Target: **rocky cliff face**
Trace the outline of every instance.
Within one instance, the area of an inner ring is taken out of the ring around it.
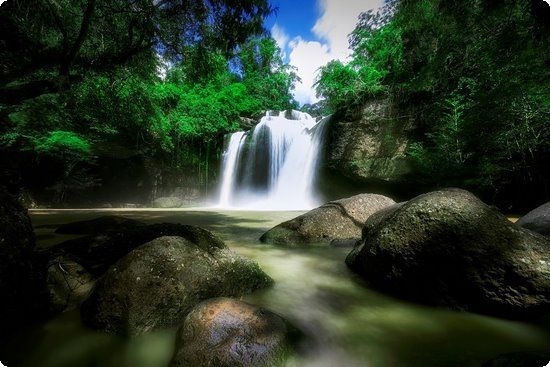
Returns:
[[[393,185],[397,186],[404,183],[406,175],[412,171],[406,154],[410,141],[410,137],[415,125],[410,111],[404,111],[396,107],[388,100],[369,101],[361,110],[352,117],[335,115],[330,122],[325,144],[325,153],[324,168],[326,174],[352,183],[361,188],[376,186],[388,187]]]
[[[403,180],[404,175],[410,172],[410,168],[406,155],[409,142],[408,134],[413,127],[413,120],[386,100],[372,101],[365,105],[359,114],[353,118],[346,119],[336,116],[331,123],[330,132],[328,138],[327,164],[330,169],[336,170],[348,177],[362,181],[380,181],[397,182]]]

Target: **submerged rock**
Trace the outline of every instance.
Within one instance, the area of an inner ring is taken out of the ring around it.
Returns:
[[[184,202],[181,198],[177,197],[162,197],[154,200],[152,204],[153,208],[179,208],[183,207],[185,203]]]
[[[56,229],[55,233],[62,234],[93,234],[115,230],[124,230],[146,225],[145,224],[136,220],[119,216],[110,215],[88,220],[73,222],[61,225]]]
[[[292,347],[293,331],[286,321],[279,316],[267,310],[236,300],[224,298],[218,298],[201,303],[190,312],[178,332],[176,350],[170,367],[199,367],[203,366],[232,367],[250,367],[273,366],[281,364]]]
[[[370,218],[365,225],[363,243],[354,249],[346,260],[349,267],[366,278],[375,287],[410,300],[499,316],[515,318],[535,318],[550,311],[550,240],[542,236],[514,225],[496,210],[486,205],[467,191],[454,189],[434,192],[419,196],[398,207]]]
[[[220,248],[225,248],[224,242],[210,232],[199,227],[193,226],[169,223],[161,223],[149,225],[139,225],[121,230],[116,230],[66,241],[52,248],[48,252],[50,258],[64,256],[72,258],[94,275],[99,276],[105,272],[110,266],[134,249],[157,238],[165,236],[177,236],[187,238],[194,242],[204,246],[216,246]]]
[[[546,236],[550,236],[550,202],[536,208],[519,219],[516,224],[520,226],[544,235]]]
[[[56,312],[61,312],[79,307],[82,302],[89,296],[95,281],[93,277],[78,263],[68,258],[59,257],[51,261],[48,266],[47,275],[47,285],[49,293],[51,311]]]
[[[271,278],[262,271],[256,263],[240,256],[216,242],[209,243],[191,238],[173,237],[162,237],[139,247],[113,265],[98,281],[90,297],[82,306],[83,321],[92,328],[125,335],[137,335],[154,330],[173,327],[179,324],[195,304],[210,298],[225,296],[240,296],[268,286],[272,283]]]
[[[333,240],[338,240],[360,239],[363,225],[370,216],[380,210],[395,203],[392,199],[381,195],[371,194],[362,194],[348,198],[330,202],[289,221],[282,223],[265,233],[260,239],[263,243],[288,244],[329,243]]]

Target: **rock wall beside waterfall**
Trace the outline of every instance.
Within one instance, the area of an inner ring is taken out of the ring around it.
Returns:
[[[411,166],[406,154],[410,142],[410,138],[415,127],[415,122],[408,111],[404,111],[395,106],[388,100],[369,101],[355,116],[345,116],[336,114],[332,117],[325,140],[325,157],[323,166],[326,176],[339,177],[360,187],[371,186],[383,186],[387,188],[405,184],[407,175],[411,172]]]

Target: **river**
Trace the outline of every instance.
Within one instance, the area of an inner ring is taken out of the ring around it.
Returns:
[[[256,261],[276,282],[274,287],[246,296],[244,300],[270,309],[284,316],[305,333],[308,343],[300,355],[287,362],[288,366],[382,367],[479,366],[485,361],[503,353],[550,349],[550,332],[529,324],[507,321],[478,315],[422,306],[401,301],[372,290],[345,267],[344,260],[349,250],[319,246],[300,248],[287,248],[261,244],[258,239],[264,231],[281,222],[300,214],[300,212],[261,212],[189,210],[132,210],[115,213],[150,223],[159,222],[175,222],[202,226],[220,235],[233,250]],[[11,344],[7,353],[8,366],[32,366],[53,367],[70,366],[165,367],[170,359],[174,342],[174,330],[154,333],[130,340],[91,331],[81,325],[77,312],[68,312],[38,327],[23,331]],[[35,227],[39,247],[46,247],[75,236],[54,235],[53,231],[57,225],[71,221],[89,219],[106,214],[113,214],[114,210],[37,210],[30,213]]]

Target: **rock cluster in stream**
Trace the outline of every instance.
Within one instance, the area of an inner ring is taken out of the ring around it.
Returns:
[[[57,232],[84,235],[37,253],[30,220],[25,209],[6,195],[0,202],[0,261],[0,291],[7,301],[1,303],[0,322],[12,327],[39,308],[48,308],[45,301],[49,295],[49,310],[59,312],[79,307],[83,322],[94,329],[127,336],[134,336],[160,329],[179,328],[171,366],[271,366],[282,362],[295,351],[299,334],[287,321],[272,312],[228,297],[238,297],[271,285],[273,281],[256,263],[231,251],[222,240],[207,230],[194,226],[166,223],[148,225],[131,219],[110,216],[63,225]],[[543,223],[547,212],[544,206],[527,215],[517,224],[513,224],[496,209],[485,204],[469,192],[457,188],[426,193],[401,204],[381,195],[365,194],[332,202],[274,228],[261,237],[266,242],[288,245],[311,243],[327,243],[344,248],[356,245],[346,258],[347,266],[367,281],[368,286],[411,301],[515,319],[536,319],[550,314],[550,238],[530,230],[529,223]],[[507,360],[516,361],[516,355],[510,355],[488,362],[487,366],[499,366]]]
[[[82,234],[86,236],[64,242],[44,252],[49,259],[47,276],[51,310],[59,312],[80,306],[83,322],[91,328],[121,335],[135,336],[159,329],[179,328],[177,347],[172,362],[172,366],[268,366],[281,361],[292,348],[290,341],[297,335],[293,328],[281,317],[268,311],[233,299],[216,297],[238,297],[271,285],[273,281],[255,262],[234,253],[216,236],[200,227],[166,223],[149,225],[123,217],[108,216],[100,218],[66,224],[58,228],[57,233]]]
[[[116,263],[98,280],[91,295],[82,306],[82,315],[85,323],[93,328],[115,333],[132,336],[155,330],[164,329],[176,326],[195,305],[206,299],[223,296],[240,296],[271,285],[272,280],[252,261],[244,258],[225,247],[220,247],[215,244],[203,244],[181,237],[161,237],[139,247],[131,252]]]
[[[382,291],[413,301],[515,319],[534,319],[550,313],[550,239],[525,228],[544,233],[548,218],[548,204],[538,208],[521,219],[516,226],[494,208],[485,204],[472,194],[461,189],[447,189],[422,195],[400,204],[380,195],[365,194],[331,202],[275,227],[260,237],[263,242],[287,245],[330,242],[332,246],[341,248],[354,247],[346,260],[347,266],[367,280],[370,285]]]

